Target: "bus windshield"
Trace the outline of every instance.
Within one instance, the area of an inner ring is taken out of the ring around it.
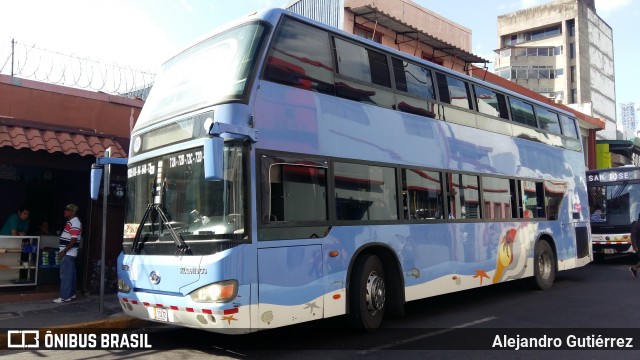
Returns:
[[[192,110],[224,102],[243,100],[247,95],[247,84],[257,59],[257,55],[266,32],[264,26],[259,23],[250,23],[230,30],[210,38],[190,48],[168,61],[163,65],[155,83],[136,124],[136,129],[142,128],[157,120],[180,114]]]
[[[125,212],[124,252],[143,253],[149,255],[174,254],[177,248],[188,247],[193,255],[213,254],[225,240],[236,241],[244,239],[244,188],[242,158],[242,147],[226,146],[224,153],[225,176],[223,181],[208,181],[204,179],[203,148],[195,148],[165,155],[133,165],[128,169],[127,200],[128,207]]]
[[[605,225],[606,226],[628,226],[636,218],[640,208],[640,184],[624,182],[619,184],[602,185],[589,187],[589,196],[591,211],[591,222],[593,226]]]

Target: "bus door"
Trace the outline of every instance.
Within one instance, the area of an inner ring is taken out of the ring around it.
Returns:
[[[265,329],[288,325],[323,318],[323,271],[321,245],[305,245],[258,249],[258,328]]]

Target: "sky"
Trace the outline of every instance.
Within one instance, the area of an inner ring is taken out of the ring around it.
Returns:
[[[285,6],[291,0],[55,0],[0,0],[0,69],[7,73],[7,55],[10,51],[12,38],[26,48],[30,46],[57,52],[152,72],[157,72],[160,65],[172,55],[225,23],[264,8]],[[618,104],[632,102],[640,107],[640,92],[636,85],[640,79],[636,67],[640,54],[640,47],[635,37],[639,29],[637,22],[640,17],[640,0],[595,0],[597,14],[613,29],[614,41],[614,61],[616,80],[616,99]],[[472,34],[472,53],[494,62],[493,50],[498,47],[497,32],[497,16],[547,2],[550,0],[485,0],[481,2],[473,0],[413,0],[418,4],[471,30]]]

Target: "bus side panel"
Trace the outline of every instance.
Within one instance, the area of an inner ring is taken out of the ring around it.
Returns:
[[[293,246],[258,249],[258,328],[273,328],[323,318],[323,270],[321,245],[309,245],[307,246]]]

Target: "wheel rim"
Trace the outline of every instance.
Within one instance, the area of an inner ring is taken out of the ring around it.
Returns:
[[[367,308],[370,314],[373,315],[384,308],[385,296],[385,288],[384,279],[380,277],[375,271],[370,273],[367,279],[366,290],[366,296]]]
[[[548,253],[544,252],[543,252],[539,255],[538,260],[538,272],[541,278],[545,279],[549,278],[552,270],[551,267],[551,258]]]

